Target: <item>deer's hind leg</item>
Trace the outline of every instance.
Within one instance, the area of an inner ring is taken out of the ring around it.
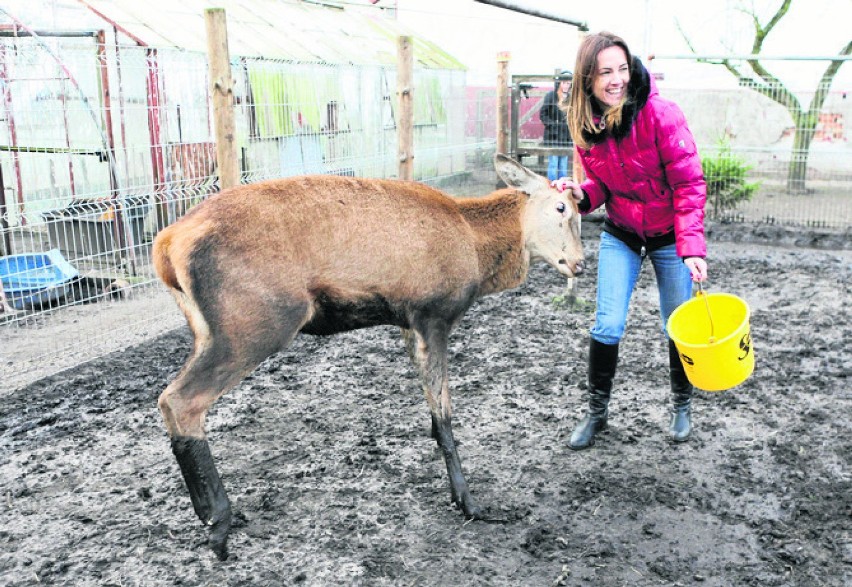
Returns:
[[[209,545],[221,561],[228,557],[227,542],[231,527],[231,506],[213,459],[205,432],[205,420],[207,412],[217,399],[236,384],[267,357],[289,344],[307,318],[309,311],[308,303],[291,305],[284,313],[267,314],[265,320],[249,332],[222,323],[211,329],[198,313],[186,312],[195,337],[194,350],[181,372],[160,396],[158,403],[170,437],[172,450],[181,470],[195,512],[204,524],[209,527]],[[244,326],[245,322],[236,321],[231,324]],[[253,313],[257,315],[258,307],[254,306]]]
[[[208,409],[225,390],[236,382],[217,369],[217,346],[213,345],[196,351],[175,381],[161,394],[158,403],[169,433],[172,451],[178,463],[189,493],[195,513],[210,530],[209,544],[221,561],[227,558],[227,539],[231,526],[231,510],[230,503],[212,457],[204,428],[204,422]]]

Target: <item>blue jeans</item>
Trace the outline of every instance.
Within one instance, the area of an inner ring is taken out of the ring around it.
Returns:
[[[619,343],[624,334],[630,298],[640,273],[644,257],[607,232],[601,232],[598,267],[595,323],[591,330],[591,337],[601,343],[612,345]],[[682,303],[690,299],[692,295],[692,280],[688,269],[676,252],[676,248],[674,243],[647,254],[653,265],[657,282],[663,333],[670,314]]]
[[[547,178],[551,181],[568,176],[568,156],[560,156],[550,155],[548,161]]]

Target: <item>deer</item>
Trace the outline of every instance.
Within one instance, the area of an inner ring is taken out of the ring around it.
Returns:
[[[469,519],[485,519],[484,509],[475,502],[464,475],[453,432],[447,356],[449,336],[476,299],[524,284],[531,263],[545,262],[569,280],[582,272],[583,254],[579,211],[570,194],[560,194],[548,180],[499,152],[494,159],[495,170],[506,186],[482,197],[457,198],[419,182],[324,175],[306,175],[234,186],[214,194],[157,234],[152,249],[155,271],[183,311],[194,341],[185,364],[159,397],[158,406],[195,513],[209,529],[207,544],[220,560],[227,560],[232,518],[231,504],[211,454],[204,423],[210,407],[265,359],[286,348],[298,334],[327,335],[379,325],[399,326],[406,350],[420,374],[431,419],[431,432],[446,463],[452,503]]]

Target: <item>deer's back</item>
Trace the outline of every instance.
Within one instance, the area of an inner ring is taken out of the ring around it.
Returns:
[[[225,190],[196,207],[188,215],[161,232],[154,247],[173,264],[187,266],[190,277],[192,264],[216,265],[216,274],[237,279],[261,279],[271,287],[304,288],[310,291],[333,290],[344,296],[368,292],[392,299],[423,298],[465,286],[478,278],[474,234],[451,197],[419,183],[330,176],[308,176],[263,182]],[[158,272],[166,280],[158,262]]]

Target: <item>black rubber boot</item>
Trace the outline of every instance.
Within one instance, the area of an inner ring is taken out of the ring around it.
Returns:
[[[689,438],[691,431],[691,401],[693,394],[693,387],[687,377],[677,349],[674,343],[670,338],[668,342],[669,348],[670,380],[672,393],[672,416],[669,430],[672,439],[676,442],[684,442]]]
[[[589,378],[589,406],[587,414],[578,424],[574,430],[569,441],[569,448],[576,450],[582,450],[593,445],[595,435],[607,428],[608,408],[613,379],[615,374],[618,356],[618,344],[609,345],[590,339],[588,380]]]

